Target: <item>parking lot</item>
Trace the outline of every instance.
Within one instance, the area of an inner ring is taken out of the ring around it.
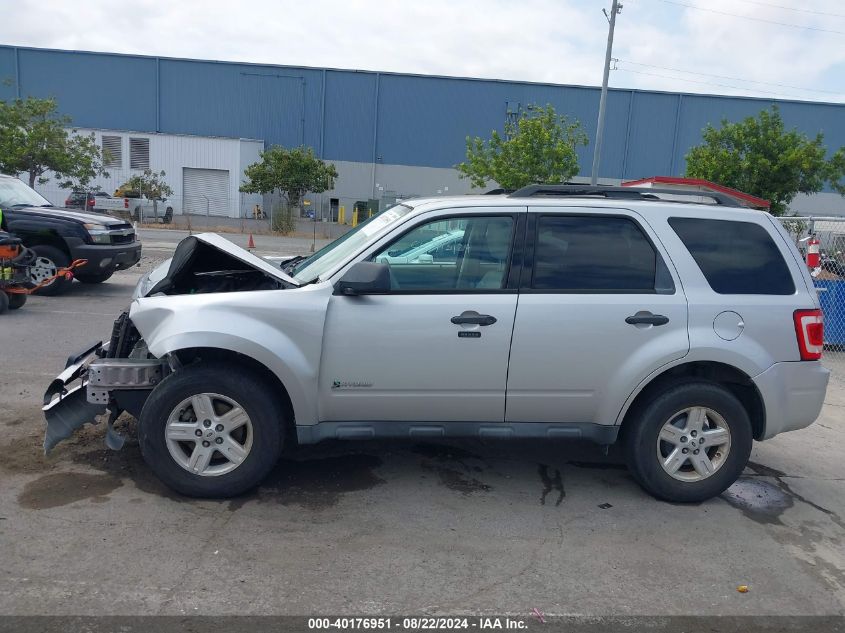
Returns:
[[[163,487],[142,463],[131,420],[123,422],[131,440],[116,454],[103,446],[103,426],[89,426],[46,459],[42,453],[41,394],[71,353],[108,336],[113,319],[127,304],[140,272],[166,257],[181,234],[146,231],[142,267],[118,274],[101,286],[74,285],[69,295],[58,298],[33,297],[22,310],[0,316],[4,372],[0,387],[0,478],[0,612],[7,614],[319,614],[332,613],[529,614],[534,607],[546,614],[726,614],[845,614],[845,364],[832,353],[829,362],[835,367],[822,415],[812,427],[755,446],[750,465],[739,482],[719,498],[697,505],[672,505],[656,501],[638,488],[613,450],[607,457],[596,446],[547,442],[329,443],[288,454],[258,491],[231,501],[198,501],[176,496]],[[312,242],[263,238],[258,252],[307,253]]]

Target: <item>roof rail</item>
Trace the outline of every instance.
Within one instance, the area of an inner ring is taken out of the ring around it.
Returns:
[[[732,207],[746,208],[741,201],[720,193],[705,191],[636,187],[576,185],[527,185],[508,195],[514,198],[539,197],[602,197],[611,199],[665,201],[671,202],[676,200],[661,198],[661,196],[708,198],[713,200],[713,204]]]

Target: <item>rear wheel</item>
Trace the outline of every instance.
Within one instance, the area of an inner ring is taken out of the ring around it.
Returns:
[[[7,295],[8,301],[8,306],[10,310],[15,310],[21,308],[25,304],[27,299],[27,294],[22,294],[16,293]]]
[[[677,385],[664,391],[641,406],[625,424],[625,448],[628,465],[640,485],[657,498],[674,502],[699,502],[718,495],[735,482],[747,464],[753,440],[751,424],[747,413],[741,402],[727,389],[715,383],[701,381]]]
[[[33,284],[38,284],[55,276],[59,269],[69,266],[70,261],[67,255],[62,251],[55,247],[47,245],[36,245],[30,248],[35,253],[36,257],[30,268],[30,278]],[[52,296],[61,294],[67,291],[71,284],[71,280],[59,276],[36,291],[39,295]]]
[[[199,364],[183,368],[160,383],[145,403],[139,422],[139,437],[142,455],[155,474],[167,485],[178,492],[193,497],[230,497],[246,492],[260,483],[277,462],[282,449],[282,407],[271,395],[271,389],[260,376],[218,364]]]
[[[0,314],[3,314],[8,311],[9,307],[9,295],[2,291],[0,291]]]

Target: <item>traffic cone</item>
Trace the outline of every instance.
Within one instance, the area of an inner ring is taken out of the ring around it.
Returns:
[[[251,251],[255,249],[255,245],[252,233],[250,233],[249,236],[248,245],[247,247],[249,251]]]

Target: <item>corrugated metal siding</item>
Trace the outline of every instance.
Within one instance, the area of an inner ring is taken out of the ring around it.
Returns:
[[[372,161],[372,152],[376,74],[336,71],[327,71],[326,76],[324,155],[326,159],[368,162]]]
[[[635,93],[632,104],[631,123],[628,139],[627,178],[637,178],[655,175],[673,175],[678,172],[671,172],[672,143],[674,134],[674,127],[679,99],[677,95]],[[606,135],[604,142],[610,145],[624,140]]]
[[[316,70],[161,59],[160,64],[161,98],[160,111],[161,132],[263,139],[269,144],[298,145],[303,143],[316,147],[319,142],[320,127],[319,110],[321,95],[321,72]]]
[[[7,100],[14,99],[16,95],[15,81],[16,77],[15,58],[15,50],[10,47],[0,47],[0,100]]]
[[[115,55],[57,52],[20,48],[19,55],[21,96],[56,97],[60,111],[72,117],[77,126],[154,131],[156,102],[155,59]]]
[[[76,125],[147,132],[261,138],[268,144],[293,146],[303,142],[319,151],[322,138],[325,157],[332,160],[371,162],[375,155],[380,164],[450,167],[464,158],[466,136],[487,136],[492,129],[504,129],[506,102],[553,104],[559,112],[580,120],[590,138],[594,138],[599,92],[597,88],[320,69],[152,58],[20,48],[20,91],[24,95],[55,96]],[[700,131],[707,122],[717,123],[724,117],[734,121],[770,106],[772,100],[611,89],[600,176],[607,178],[631,178],[682,174],[687,149],[700,141]],[[845,146],[845,105],[778,101],[787,124],[813,135],[821,128],[829,148]],[[0,46],[0,78],[15,79],[15,48]],[[579,149],[582,175],[589,172],[593,148]],[[0,98],[14,97],[15,87],[0,83]]]

